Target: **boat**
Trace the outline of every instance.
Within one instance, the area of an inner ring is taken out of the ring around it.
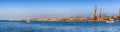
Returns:
[[[32,22],[29,20],[25,21],[28,22]]]
[[[114,23],[114,21],[106,21],[106,23]]]
[[[114,19],[108,19],[110,20],[106,21],[106,23],[114,23]]]

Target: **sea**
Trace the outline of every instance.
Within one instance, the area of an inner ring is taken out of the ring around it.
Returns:
[[[12,21],[4,20],[0,20],[0,32],[120,32],[120,21],[116,21],[113,23],[99,22],[95,22],[81,21],[68,22],[62,21],[57,21],[59,22],[51,21],[34,21],[30,22],[20,21]]]

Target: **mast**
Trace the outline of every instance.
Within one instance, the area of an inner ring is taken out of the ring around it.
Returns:
[[[95,5],[94,12],[94,21],[97,21],[96,10],[97,12],[97,5]]]

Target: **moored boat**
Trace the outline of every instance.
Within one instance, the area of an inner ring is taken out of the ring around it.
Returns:
[[[28,22],[32,22],[29,20],[25,21]]]
[[[108,19],[110,20],[106,21],[106,23],[114,23],[114,19]]]

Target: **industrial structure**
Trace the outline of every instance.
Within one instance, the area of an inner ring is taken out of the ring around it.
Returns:
[[[97,21],[97,17],[96,12],[97,14],[97,4],[94,9],[95,9],[94,12],[94,21]]]

